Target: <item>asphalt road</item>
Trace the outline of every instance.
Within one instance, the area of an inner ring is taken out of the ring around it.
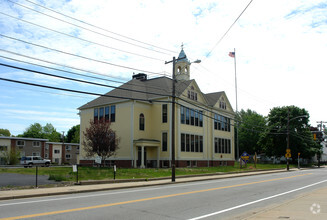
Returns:
[[[15,186],[35,186],[36,184],[36,175],[19,174],[11,173],[0,173],[0,187]],[[38,175],[38,181],[37,179],[38,185],[52,184],[56,183],[56,182],[52,180],[48,180],[48,176],[46,175]]]
[[[327,169],[314,169],[294,172],[281,173],[216,180],[148,187],[77,194],[26,199],[21,199],[6,201],[0,201],[0,219],[4,218],[15,217],[9,219],[79,219],[170,219],[234,219],[240,216],[244,217],[244,213],[252,213],[272,205],[282,203],[290,199],[296,198],[299,194],[310,192],[319,188],[327,187]]]

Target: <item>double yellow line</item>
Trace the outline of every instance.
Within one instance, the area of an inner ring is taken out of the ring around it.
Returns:
[[[4,218],[0,218],[0,220],[14,220],[28,218],[38,217],[51,215],[60,214],[71,212],[81,211],[95,209],[114,206],[128,204],[147,201],[161,199],[179,196],[206,192],[223,189],[232,188],[262,183],[281,180],[310,175],[313,173],[307,173],[309,174],[305,174],[292,176],[280,178],[266,180],[247,183],[239,184],[228,186],[213,188],[201,190],[187,192],[174,194],[160,196],[141,199],[127,201],[114,203],[105,204],[93,206],[79,208],[71,209],[56,211],[27,215],[19,216]]]

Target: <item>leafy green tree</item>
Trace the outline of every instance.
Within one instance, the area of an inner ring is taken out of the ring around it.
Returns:
[[[10,137],[11,135],[10,131],[8,129],[4,129],[0,128],[0,137],[1,135],[5,136]]]
[[[28,127],[22,135],[17,135],[21,137],[36,138],[40,138],[47,139],[52,142],[60,142],[61,140],[61,134],[58,132],[56,130],[51,123],[47,123],[44,127],[39,123],[34,123]]]
[[[38,123],[33,123],[35,124],[32,124],[26,129],[22,135],[18,135],[22,137],[35,138],[44,138],[44,136],[42,130],[42,125]]]
[[[275,156],[279,157],[285,155],[287,146],[287,133],[289,130],[289,146],[291,150],[292,161],[296,161],[297,157],[297,153],[301,153],[301,157],[306,158],[310,158],[321,148],[313,139],[312,133],[310,132],[309,119],[309,113],[304,109],[294,106],[286,106],[284,107],[276,107],[271,110],[267,118],[268,124],[266,131],[261,135],[259,143],[263,146],[265,153],[269,156]]]
[[[237,115],[237,119],[239,122],[239,132],[238,136],[239,140],[239,144],[240,154],[245,151],[250,154],[254,154],[255,152],[260,153],[264,150],[262,148],[259,142],[261,133],[263,133],[265,129],[266,125],[266,121],[265,117],[249,109],[245,111],[245,110],[242,109]]]
[[[74,126],[68,130],[66,137],[66,141],[69,143],[79,143],[80,141],[80,125],[76,125]]]
[[[61,134],[58,132],[56,130],[51,123],[47,123],[42,129],[42,132],[44,136],[44,138],[49,139],[49,141],[54,142],[58,142],[62,141],[61,138]]]

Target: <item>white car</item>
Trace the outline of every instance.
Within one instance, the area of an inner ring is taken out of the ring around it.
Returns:
[[[31,166],[35,165],[48,166],[46,167],[50,166],[51,162],[51,161],[47,159],[43,159],[42,157],[38,156],[24,156],[26,157],[22,157],[20,163],[22,166],[23,164],[25,168],[28,167],[33,167]]]

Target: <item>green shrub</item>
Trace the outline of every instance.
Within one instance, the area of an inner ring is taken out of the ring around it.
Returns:
[[[67,179],[65,177],[61,175],[51,174],[50,173],[48,180],[53,180],[57,182],[65,181]]]

